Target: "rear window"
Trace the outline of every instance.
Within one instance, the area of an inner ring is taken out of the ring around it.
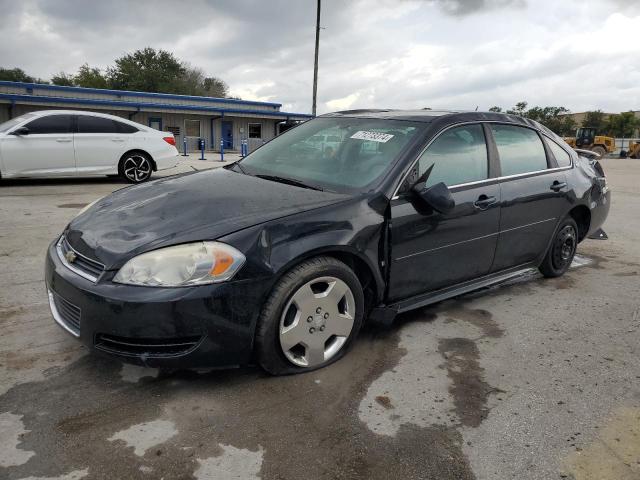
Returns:
[[[95,116],[81,115],[78,118],[78,133],[118,133],[116,122],[110,119]]]
[[[495,124],[489,124],[496,143],[500,159],[502,176],[508,176],[544,170],[548,168],[545,150],[539,135],[533,130],[528,128],[509,125]]]
[[[139,131],[137,128],[131,125],[123,123],[124,122],[113,121],[115,122],[118,133],[122,133],[129,134],[134,133]]]
[[[557,162],[559,167],[566,167],[571,165],[571,158],[569,153],[552,140],[548,140],[547,142]]]

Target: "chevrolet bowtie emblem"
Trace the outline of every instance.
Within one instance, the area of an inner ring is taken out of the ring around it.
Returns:
[[[74,252],[70,251],[69,251],[65,253],[65,258],[69,263],[73,263],[77,258],[77,256]]]

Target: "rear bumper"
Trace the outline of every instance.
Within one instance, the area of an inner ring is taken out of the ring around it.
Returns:
[[[591,210],[591,221],[587,237],[602,227],[609,213],[611,201],[611,192],[608,188],[596,198],[592,198],[590,212]]]
[[[137,287],[115,284],[109,279],[114,274],[106,271],[96,283],[81,277],[67,268],[56,255],[55,243],[50,245],[46,258],[45,277],[52,313],[57,323],[91,350],[118,357],[128,362],[157,367],[181,368],[192,367],[217,367],[247,364],[251,359],[254,329],[259,311],[269,287],[268,280],[235,282],[194,287],[176,288]]]
[[[154,160],[158,171],[173,168],[177,166],[179,161],[179,152],[175,149],[171,150],[166,153],[159,155],[154,156]]]

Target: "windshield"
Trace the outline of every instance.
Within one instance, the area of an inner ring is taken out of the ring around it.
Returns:
[[[4,133],[16,125],[31,117],[36,115],[32,113],[28,113],[23,115],[16,117],[0,124],[0,133]]]
[[[262,175],[290,179],[324,189],[339,191],[360,191],[380,178],[393,164],[403,150],[417,137],[417,133],[424,128],[425,124],[398,120],[342,118],[316,118],[288,131],[253,152],[240,162],[240,166],[245,173],[252,175]]]

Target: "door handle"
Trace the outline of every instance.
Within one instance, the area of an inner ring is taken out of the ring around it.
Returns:
[[[479,196],[479,197],[474,203],[474,205],[477,209],[482,210],[486,210],[490,206],[495,203],[497,202],[497,201],[496,197],[492,196],[488,196],[483,194]]]
[[[111,141],[114,142],[124,142],[124,139],[116,138],[112,138]]]
[[[556,180],[553,183],[549,188],[555,192],[558,192],[563,189],[567,187],[567,183],[565,182],[560,182]]]
[[[56,142],[63,143],[67,143],[72,141],[72,139],[68,138],[58,138],[57,137]]]

